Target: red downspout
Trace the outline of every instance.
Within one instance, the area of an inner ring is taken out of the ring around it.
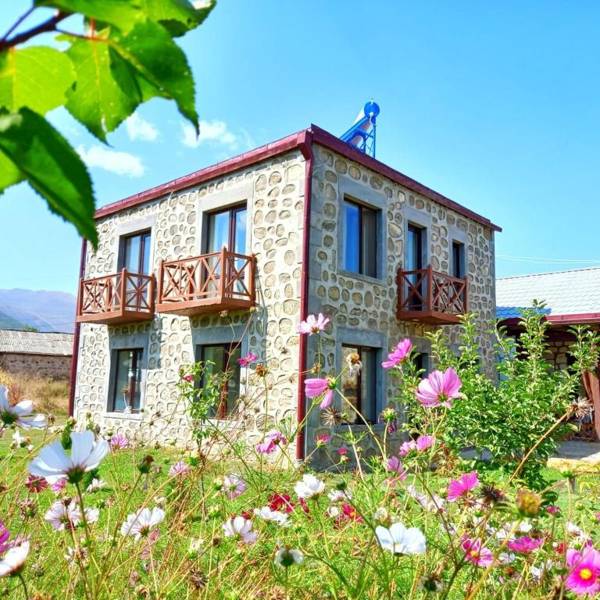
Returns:
[[[68,408],[69,412],[69,416],[73,416],[74,410],[74,403],[78,361],[80,333],[80,323],[76,321],[74,332],[72,358],[70,374],[69,401]],[[79,304],[81,300],[80,295],[80,287],[79,282],[84,275],[87,244],[86,240],[82,239],[78,285],[77,301],[76,308],[76,318],[79,308]]]
[[[300,309],[300,320],[305,320],[308,315],[309,283],[310,239],[310,225],[313,161],[312,138],[311,130],[305,130],[301,134],[299,147],[305,159],[304,201],[303,224],[303,242],[301,276]],[[299,372],[297,396],[297,415],[298,423],[302,423],[306,416],[306,406],[304,388],[305,376],[307,361],[307,335],[301,335],[299,341]],[[296,457],[299,461],[305,458],[305,425],[298,430],[296,441]]]

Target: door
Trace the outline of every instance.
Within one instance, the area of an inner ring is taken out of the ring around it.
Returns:
[[[149,279],[139,275],[150,275],[151,232],[149,230],[125,236],[121,240],[121,246],[119,270],[126,269],[128,273],[125,285],[125,301],[127,309],[140,311],[149,310],[151,302],[150,294],[151,288]]]
[[[406,271],[417,271],[424,268],[424,244],[425,234],[424,229],[409,223],[407,233],[406,259],[405,268]],[[427,281],[422,277],[422,273],[413,273],[407,276],[406,291],[406,310],[422,310],[424,303],[424,295],[427,289]]]

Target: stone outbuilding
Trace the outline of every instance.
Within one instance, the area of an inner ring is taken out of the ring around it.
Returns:
[[[13,374],[25,374],[40,377],[65,380],[69,379],[72,360],[73,334],[6,330],[0,330],[0,370]]]
[[[315,125],[297,133],[99,209],[96,214],[99,242],[96,252],[84,245],[78,303],[76,385],[72,385],[71,412],[82,421],[88,413],[107,432],[120,432],[145,440],[184,444],[189,438],[189,421],[177,391],[180,367],[197,360],[209,361],[232,374],[214,414],[214,422],[235,439],[256,443],[274,423],[287,423],[291,432],[304,423],[292,445],[298,460],[314,453],[316,435],[330,433],[333,447],[341,445],[340,426],[324,424],[304,394],[304,381],[317,356],[326,374],[340,374],[348,354],[359,353],[363,366],[360,375],[344,373],[340,383],[346,397],[376,428],[382,410],[394,399],[394,382],[379,365],[393,346],[406,335],[413,339],[422,368],[431,368],[427,332],[444,326],[453,340],[460,314],[473,311],[481,325],[482,365],[493,370],[492,339],[485,332],[495,316],[494,223],[353,147]],[[298,336],[299,321],[321,312],[332,320],[322,336]],[[239,365],[239,359],[252,351],[266,367],[268,392],[253,368]],[[365,427],[353,417],[342,429]]]

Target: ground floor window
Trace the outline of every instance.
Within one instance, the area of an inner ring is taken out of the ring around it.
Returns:
[[[109,411],[115,412],[132,413],[139,412],[141,407],[142,375],[142,364],[143,348],[131,348],[129,349],[119,349],[114,351],[113,356],[113,373],[111,391],[109,401]]]
[[[342,345],[344,370],[341,383],[343,394],[357,411],[362,415],[363,419],[357,416],[355,411],[345,406],[349,422],[360,423],[364,420],[370,423],[375,423],[377,419],[378,399],[377,377],[379,372],[378,365],[379,349],[356,345]],[[360,369],[347,367],[356,361],[354,357],[358,357],[362,366]]]
[[[198,346],[196,353],[197,359],[204,363],[208,372],[225,373],[228,375],[221,391],[221,396],[218,404],[214,409],[212,416],[218,418],[227,418],[233,411],[240,396],[240,366],[238,361],[241,356],[241,351],[239,342],[232,343],[212,344]]]
[[[429,372],[429,354],[421,352],[416,354],[415,353],[414,362],[417,369],[420,373],[421,377],[426,377]]]

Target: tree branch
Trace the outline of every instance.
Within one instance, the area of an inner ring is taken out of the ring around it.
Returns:
[[[58,23],[73,13],[58,11],[55,15],[42,23],[28,30],[14,36],[10,39],[6,39],[7,36],[0,41],[0,51],[2,51],[27,41],[38,34],[55,30]],[[14,26],[10,29],[13,30]],[[6,34],[9,35],[10,31]]]

